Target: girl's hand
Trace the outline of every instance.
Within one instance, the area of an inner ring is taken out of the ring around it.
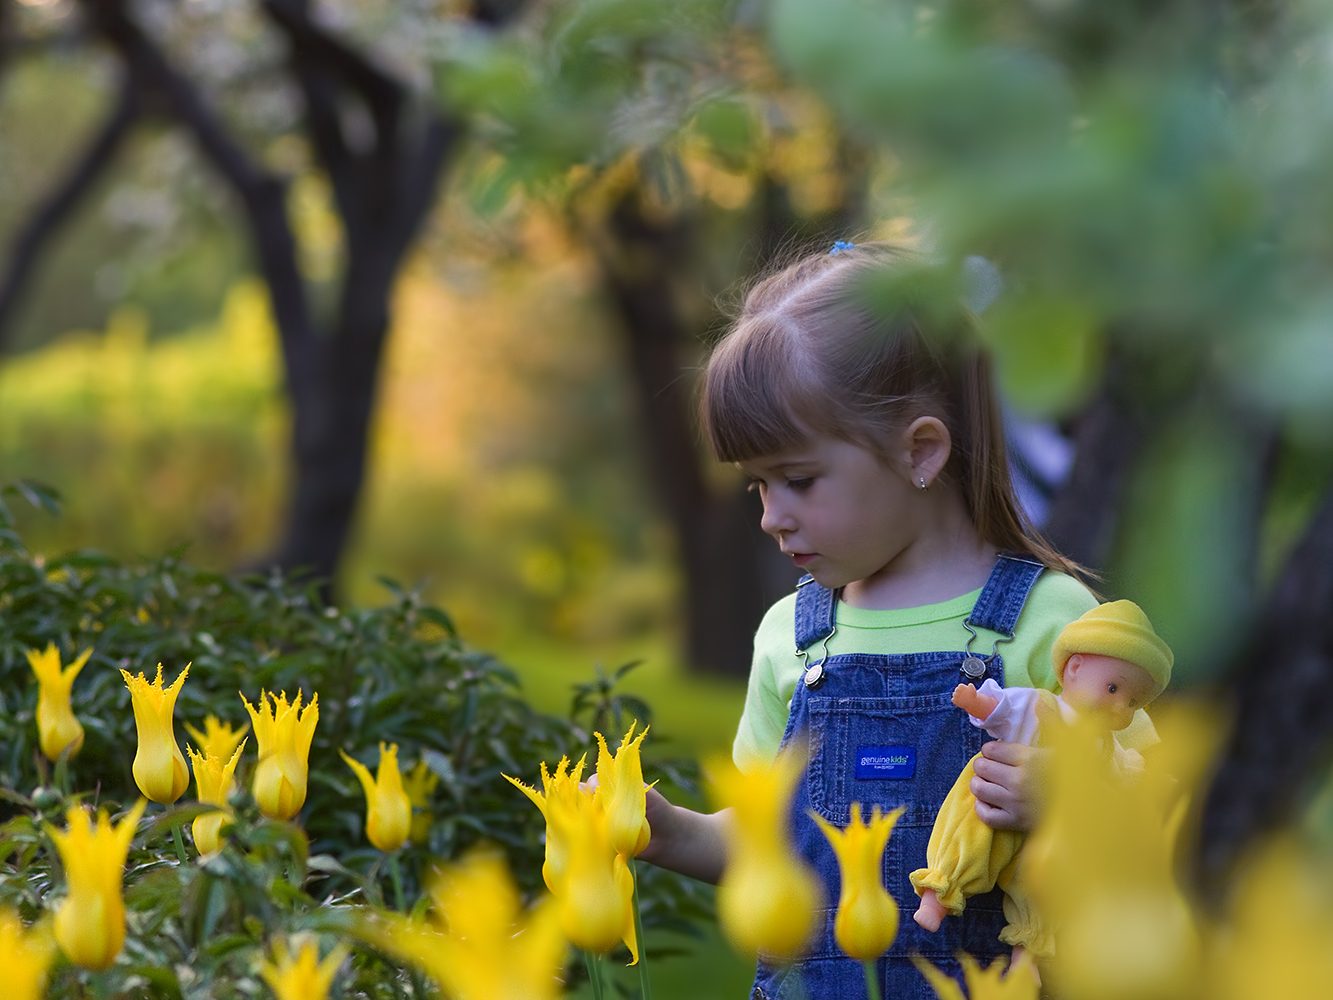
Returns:
[[[994,829],[1031,830],[1039,818],[1042,806],[1043,773],[1048,751],[1020,744],[992,740],[983,745],[980,757],[976,759],[970,788],[977,800],[976,813],[981,820]]]

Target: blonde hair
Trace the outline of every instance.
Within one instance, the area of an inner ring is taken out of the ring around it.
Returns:
[[[1010,477],[1003,424],[988,357],[979,344],[972,315],[961,306],[947,313],[904,304],[891,311],[874,307],[870,293],[875,282],[923,265],[911,251],[885,244],[862,244],[833,253],[811,253],[759,281],[748,293],[739,317],[711,354],[704,375],[700,411],[704,433],[719,461],[741,461],[797,448],[814,432],[859,444],[887,459],[887,443],[913,420],[925,414],[939,418],[949,431],[953,448],[941,478],[958,488],[981,538],[1002,550],[1031,555],[1047,566],[1083,578],[1086,571],[1056,551],[1037,533],[1019,507]]]

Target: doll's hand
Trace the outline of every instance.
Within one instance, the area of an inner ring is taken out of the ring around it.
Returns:
[[[976,759],[970,788],[977,800],[976,813],[992,829],[1031,830],[1040,816],[1045,769],[1048,751],[1020,744],[1001,741],[992,741],[983,745],[980,757]]]

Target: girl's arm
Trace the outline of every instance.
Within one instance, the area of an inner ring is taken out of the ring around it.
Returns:
[[[977,800],[976,813],[992,829],[1031,830],[1038,819],[1043,804],[1041,795],[1047,750],[1021,744],[1001,741],[991,741],[983,745],[980,757],[976,759],[970,789]]]
[[[730,819],[730,809],[708,814],[673,805],[655,789],[649,788],[646,793],[646,816],[651,829],[650,842],[638,857],[658,866],[715,885],[721,877],[726,861],[724,830]]]

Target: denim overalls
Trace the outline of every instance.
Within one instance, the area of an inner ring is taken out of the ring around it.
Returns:
[[[936,997],[908,956],[917,952],[952,976],[960,973],[955,953],[965,950],[984,965],[1007,949],[997,938],[1005,923],[1000,889],[970,899],[963,914],[946,918],[937,933],[924,932],[912,919],[918,900],[907,875],[925,864],[926,849],[936,814],[959,774],[988,737],[950,702],[955,685],[991,677],[1003,686],[1003,661],[994,651],[981,657],[970,652],[971,638],[959,635],[965,650],[897,655],[827,654],[827,640],[834,634],[837,595],[805,577],[798,585],[795,619],[796,651],[807,657],[807,676],[796,684],[782,746],[809,753],[808,766],[795,791],[791,816],[795,849],[816,869],[824,886],[826,906],[808,956],[790,969],[759,964],[751,1000],[862,1000],[867,994],[862,964],[846,957],[836,943],[833,926],[840,887],[839,864],[826,838],[808,813],[812,810],[840,828],[849,824],[851,802],[860,801],[865,816],[876,803],[885,811],[906,805],[890,839],[882,865],[885,884],[901,909],[898,938],[877,964],[883,1000]],[[969,631],[982,626],[1010,640],[1029,593],[1043,567],[1029,558],[1001,555],[964,626]],[[806,652],[822,642],[823,660]]]

